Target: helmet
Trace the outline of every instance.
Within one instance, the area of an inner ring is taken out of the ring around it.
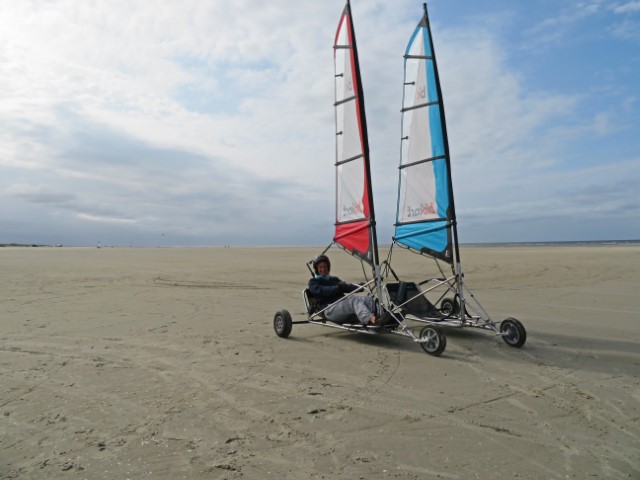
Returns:
[[[323,262],[327,264],[327,265],[330,271],[331,267],[331,263],[329,259],[326,255],[320,255],[316,257],[315,257],[312,262],[313,266],[313,269],[316,274],[318,274],[318,270],[317,268],[318,264]]]

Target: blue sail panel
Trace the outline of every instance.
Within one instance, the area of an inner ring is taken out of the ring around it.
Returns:
[[[410,224],[400,225],[396,227],[395,236],[396,241],[416,250],[431,254],[433,256],[438,256],[442,255],[446,257],[451,255],[447,250],[450,244],[446,220],[442,222],[436,222],[416,224]]]

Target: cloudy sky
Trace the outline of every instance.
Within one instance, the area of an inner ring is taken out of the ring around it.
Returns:
[[[344,1],[172,0],[157,2],[118,0],[0,0],[0,242],[82,245],[327,245],[332,238],[334,215],[333,39]],[[431,0],[429,7],[447,114],[461,242],[640,239],[640,1],[620,0],[484,0]],[[352,8],[360,55],[370,140],[376,215],[380,242],[390,241],[395,213],[404,49],[422,13],[421,0],[353,0]]]

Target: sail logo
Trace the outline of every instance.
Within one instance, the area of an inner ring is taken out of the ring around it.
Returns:
[[[364,214],[364,207],[362,201],[352,202],[352,205],[343,205],[341,218],[346,218],[350,217],[363,216]]]
[[[426,98],[427,94],[426,89],[426,85],[424,85],[422,86],[417,88],[416,91],[416,100],[422,100]]]
[[[432,215],[436,215],[436,211],[433,202],[428,203],[424,203],[417,207],[407,206],[406,208],[407,218],[418,217],[423,217]]]
[[[353,83],[352,79],[348,79],[350,80],[347,83],[347,91],[352,92],[353,90]]]

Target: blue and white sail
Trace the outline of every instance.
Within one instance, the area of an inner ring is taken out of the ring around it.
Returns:
[[[423,17],[410,38],[404,57],[404,86],[401,135],[401,153],[398,196],[394,241],[399,244],[450,263],[454,261],[453,245],[457,246],[455,223],[455,211],[453,199],[449,153],[443,102],[427,11],[425,4]]]

